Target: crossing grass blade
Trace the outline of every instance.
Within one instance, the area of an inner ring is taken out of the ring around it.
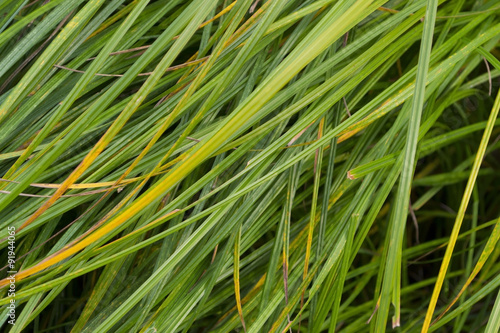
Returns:
[[[497,94],[493,108],[488,119],[487,125],[483,134],[472,168],[461,202],[450,238],[439,273],[438,277],[429,306],[426,315],[422,331],[427,332],[434,310],[444,279],[452,254],[469,201],[486,150],[494,125],[495,120],[497,119],[500,108],[500,94]],[[491,240],[496,243],[495,239]]]
[[[375,332],[382,332],[386,331],[386,319],[388,315],[390,300],[395,308],[392,327],[400,327],[400,290],[401,252],[406,218],[409,207],[410,189],[414,171],[417,151],[418,135],[424,103],[428,68],[429,66],[438,1],[429,0],[427,5],[417,70],[415,88],[411,109],[409,108],[408,124],[406,140],[404,151],[404,158],[397,195],[391,217],[390,229],[387,236],[391,239],[386,243],[388,247],[381,292],[381,299],[376,319]]]

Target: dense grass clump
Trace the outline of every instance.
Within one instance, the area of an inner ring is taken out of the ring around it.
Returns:
[[[500,155],[500,3],[495,0],[162,0],[5,0],[0,2],[0,175],[0,305],[2,332],[164,332],[435,332],[498,332],[500,328]]]

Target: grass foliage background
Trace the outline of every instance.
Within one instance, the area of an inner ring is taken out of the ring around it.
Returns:
[[[5,0],[0,2],[0,267],[8,263],[8,227],[15,226],[16,325],[9,324],[7,267],[3,267],[0,294],[2,332],[289,332],[499,332],[500,324],[499,168],[500,4],[493,0],[235,0],[148,1],[144,0]]]

